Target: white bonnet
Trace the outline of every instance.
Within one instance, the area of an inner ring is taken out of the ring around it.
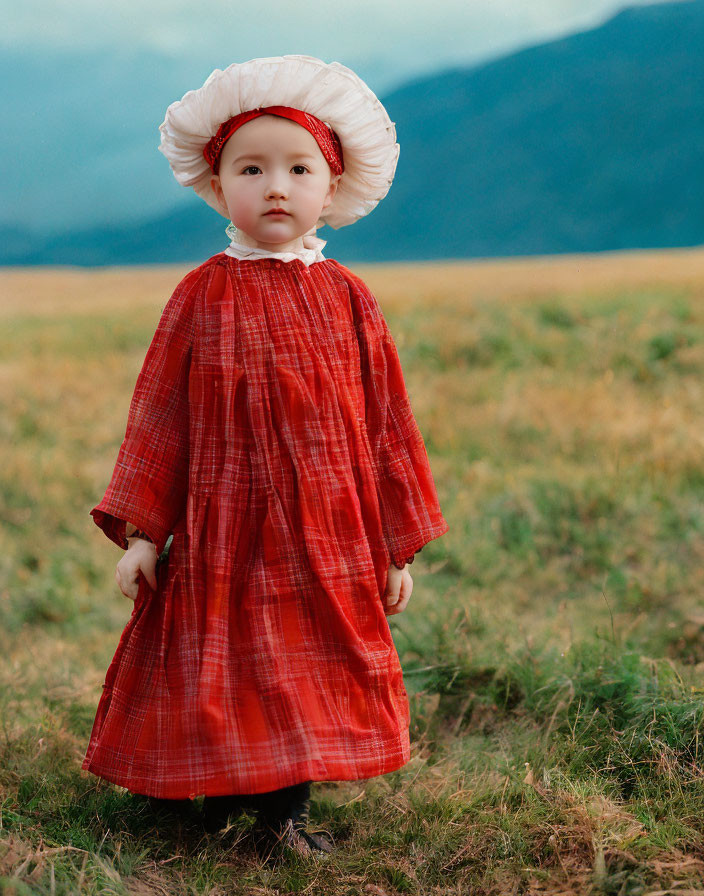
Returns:
[[[161,139],[159,150],[166,156],[178,183],[190,187],[213,208],[222,214],[210,184],[212,170],[203,155],[204,148],[223,122],[242,112],[274,105],[292,106],[315,116],[335,130],[341,142],[345,168],[330,206],[323,211],[320,221],[336,229],[354,222],[369,213],[386,195],[394,177],[399,151],[394,124],[376,95],[352,70],[337,62],[327,63],[314,57],[302,55],[285,55],[235,63],[223,70],[215,69],[200,89],[190,91],[168,107],[164,122],[160,125]]]

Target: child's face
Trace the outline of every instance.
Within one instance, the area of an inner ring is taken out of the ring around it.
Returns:
[[[323,210],[329,206],[336,191],[339,176],[333,175],[313,135],[303,127],[290,120],[272,115],[263,115],[251,120],[236,130],[223,147],[218,175],[213,175],[211,183],[219,204],[249,245],[274,251],[296,250],[303,247],[302,236],[316,224]],[[289,214],[266,214],[273,208],[283,209]]]

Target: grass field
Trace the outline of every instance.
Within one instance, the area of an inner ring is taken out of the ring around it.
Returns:
[[[611,894],[621,896],[704,894],[704,250],[355,268],[377,294],[401,354],[409,395],[426,442],[449,532],[423,549],[411,568],[415,589],[407,612],[390,620],[412,704],[412,759],[402,771],[366,782],[316,784],[310,820],[335,836],[338,852],[325,862],[293,860],[265,868],[244,848],[247,818],[214,836],[153,814],[141,799],[80,770],[106,670],[131,609],[112,577],[121,552],[98,531],[88,513],[104,494],[122,438],[132,389],[161,310],[187,267],[86,270],[0,270],[0,653],[0,894],[360,894],[372,896],[399,894]]]

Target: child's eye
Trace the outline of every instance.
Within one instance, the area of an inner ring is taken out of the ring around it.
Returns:
[[[250,165],[243,169],[243,174],[249,172],[250,170],[254,170],[256,174],[256,172],[260,171],[259,167],[254,165]]]
[[[300,173],[304,173],[308,170],[307,169],[304,165],[295,165],[294,167],[293,165],[293,169],[297,174]],[[295,170],[297,169],[302,169],[299,171]]]

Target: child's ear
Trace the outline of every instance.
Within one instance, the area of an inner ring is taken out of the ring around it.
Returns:
[[[223,191],[221,185],[219,175],[214,175],[211,177],[210,184],[219,206],[226,215],[228,211]]]
[[[330,185],[322,208],[327,208],[331,203],[336,193],[338,185],[341,175],[333,175],[331,178]]]

